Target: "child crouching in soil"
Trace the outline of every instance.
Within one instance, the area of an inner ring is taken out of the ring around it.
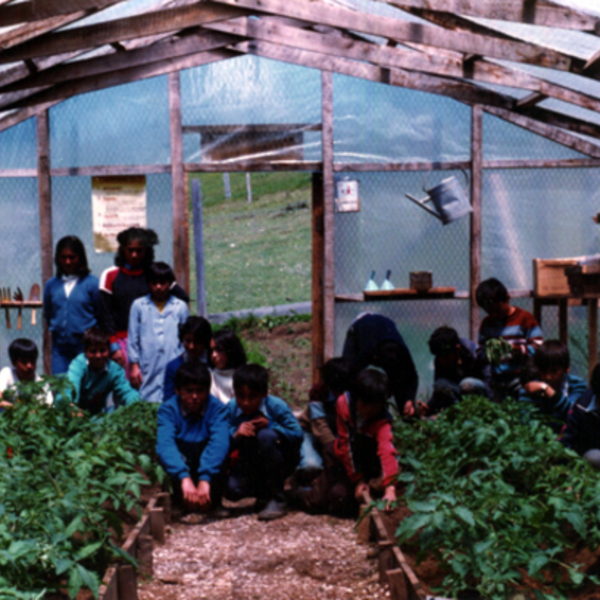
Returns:
[[[174,504],[204,511],[211,509],[219,510],[222,494],[222,471],[229,447],[229,430],[226,406],[209,393],[211,382],[210,372],[205,364],[197,362],[184,362],[175,373],[176,395],[165,401],[158,410],[157,454],[161,463],[171,478]]]
[[[342,516],[354,516],[365,492],[370,491],[379,496],[382,492],[388,510],[396,499],[395,483],[398,475],[397,453],[393,444],[392,427],[392,418],[387,409],[389,394],[388,378],[384,371],[376,367],[368,367],[359,373],[350,393],[346,392],[339,397],[336,404],[337,418],[337,437],[334,444],[334,457],[325,456],[323,473],[315,479],[310,488],[298,488],[291,496],[311,512],[325,512]]]
[[[248,364],[237,368],[233,377],[234,398],[228,404],[232,457],[226,495],[230,500],[238,500],[250,496],[257,497],[257,505],[260,509],[258,520],[273,520],[287,515],[287,507],[284,496],[284,481],[295,469],[299,461],[299,452],[304,434],[291,410],[283,400],[268,394],[268,371],[257,364]]]

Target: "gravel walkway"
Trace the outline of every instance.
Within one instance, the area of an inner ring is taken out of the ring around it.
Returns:
[[[176,523],[172,526],[165,545],[154,549],[154,580],[139,583],[138,600],[311,600],[316,599],[355,600],[377,600],[389,598],[388,592],[378,584],[377,561],[367,559],[368,546],[357,544],[353,521],[294,512],[279,520],[267,523],[257,521],[255,513],[220,521],[202,520],[195,524]]]

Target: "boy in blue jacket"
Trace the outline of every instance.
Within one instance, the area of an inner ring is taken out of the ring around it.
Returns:
[[[538,376],[523,385],[523,389],[519,396],[519,400],[531,402],[540,413],[553,416],[554,423],[553,428],[558,433],[566,422],[569,411],[587,389],[587,383],[582,379],[569,373],[570,369],[570,354],[567,346],[557,340],[547,340],[536,351],[533,357],[533,363]]]
[[[211,377],[207,366],[198,362],[185,362],[178,369],[175,375],[176,394],[160,406],[158,413],[157,453],[160,461],[171,479],[175,504],[185,504],[189,509],[206,511],[212,508],[218,512],[222,496],[221,471],[229,449],[229,429],[226,406],[210,394]]]
[[[229,499],[236,500],[249,496],[257,496],[257,506],[262,507],[257,519],[266,521],[277,519],[287,514],[287,508],[283,492],[285,478],[292,474],[299,461],[299,452],[303,437],[302,429],[291,410],[283,400],[268,394],[268,371],[257,364],[247,364],[238,368],[233,375],[233,385],[235,396],[226,407],[228,411],[232,454],[231,467],[226,494]]]
[[[139,393],[131,387],[126,378],[124,369],[114,361],[110,360],[110,335],[95,325],[84,332],[82,340],[84,352],[71,361],[67,374],[67,378],[72,385],[71,396],[71,401],[80,408],[85,409],[93,415],[110,410],[106,403],[110,393],[115,407],[129,405],[140,400]]]

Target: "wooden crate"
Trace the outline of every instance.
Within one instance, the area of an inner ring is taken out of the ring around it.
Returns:
[[[533,270],[534,294],[539,297],[560,296],[567,296],[571,294],[569,283],[565,270],[568,267],[578,265],[578,258],[551,259],[536,259],[533,259]]]

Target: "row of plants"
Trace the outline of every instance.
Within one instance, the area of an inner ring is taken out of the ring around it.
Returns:
[[[110,562],[116,558],[131,560],[119,547],[124,513],[137,508],[142,486],[164,480],[164,473],[153,457],[156,435],[156,406],[143,402],[119,409],[103,418],[91,418],[65,403],[50,408],[39,401],[49,385],[57,395],[63,382],[51,379],[41,383],[21,384],[13,396],[14,406],[0,414],[0,599],[38,600],[49,594],[67,594],[73,599],[81,588],[89,588],[97,598],[100,579]],[[6,391],[3,400],[11,395]]]
[[[529,407],[512,400],[496,405],[481,397],[471,397],[447,410],[436,421],[398,422],[395,426],[395,439],[403,469],[399,479],[405,487],[404,500],[412,514],[401,522],[396,533],[399,543],[416,545],[418,562],[433,555],[446,575],[440,590],[444,596],[458,596],[471,593],[495,600],[506,600],[519,586],[530,589],[539,600],[562,599],[587,585],[600,585],[599,577],[566,557],[585,548],[595,551],[600,547],[600,477],[586,462],[562,445],[551,430]]]

